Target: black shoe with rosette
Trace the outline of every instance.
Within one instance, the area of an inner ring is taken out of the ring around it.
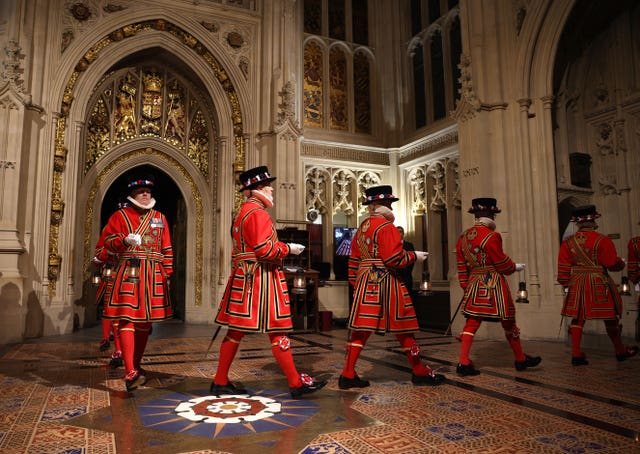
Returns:
[[[327,380],[315,380],[305,373],[301,374],[302,386],[294,388],[290,388],[290,393],[292,398],[295,399],[301,398],[303,395],[313,393],[323,388],[327,384]]]
[[[132,391],[143,385],[146,381],[145,376],[141,375],[137,370],[133,370],[126,374],[125,378],[125,382],[127,391]]]

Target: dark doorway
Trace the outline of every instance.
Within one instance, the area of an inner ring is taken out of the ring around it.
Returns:
[[[100,229],[105,226],[109,218],[118,208],[119,203],[125,201],[128,195],[127,184],[133,175],[151,175],[155,181],[153,196],[156,201],[155,208],[166,216],[170,231],[174,257],[174,271],[171,281],[170,295],[174,309],[174,318],[184,321],[185,317],[185,299],[186,243],[188,215],[184,198],[180,190],[171,177],[158,168],[148,165],[143,165],[131,169],[118,177],[106,192],[101,208]]]

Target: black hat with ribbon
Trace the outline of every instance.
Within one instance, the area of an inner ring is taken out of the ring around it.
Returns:
[[[472,205],[468,212],[474,214],[480,212],[496,213],[500,213],[501,211],[497,206],[497,202],[495,198],[473,198],[472,201]]]
[[[571,222],[580,222],[593,221],[602,215],[596,211],[595,205],[586,205],[575,208],[572,212],[572,215],[570,219]]]
[[[130,194],[136,189],[143,187],[149,188],[151,191],[155,185],[155,181],[152,175],[139,175],[131,178],[128,183],[127,188]]]
[[[372,203],[380,201],[385,201],[394,202],[400,200],[392,194],[392,187],[388,185],[384,185],[380,186],[376,186],[365,189],[365,201],[361,204],[368,205]]]
[[[258,187],[266,184],[276,179],[276,177],[271,176],[266,166],[259,166],[254,168],[247,170],[241,173],[239,177],[239,182],[241,186],[239,192],[246,190],[256,189]]]

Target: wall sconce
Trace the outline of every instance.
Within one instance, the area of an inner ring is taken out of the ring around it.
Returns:
[[[432,284],[430,281],[430,273],[427,271],[423,271],[422,275],[422,279],[420,283],[419,289],[419,293],[422,295],[430,295],[432,292]]]
[[[625,296],[631,295],[631,287],[628,278],[628,276],[622,276],[621,280],[620,291],[620,295],[627,295]]]
[[[126,269],[125,268],[126,279],[128,282],[137,283],[140,281],[140,259],[136,258],[130,258],[128,262]]]
[[[293,280],[293,287],[292,292],[295,294],[302,295],[307,293],[306,285],[306,280],[304,270],[300,269],[295,274]]]

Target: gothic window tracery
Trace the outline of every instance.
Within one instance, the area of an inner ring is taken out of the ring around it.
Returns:
[[[368,43],[368,12],[366,0],[332,0],[325,2],[318,0],[304,0],[304,30],[307,35],[304,47],[303,104],[304,126],[366,134],[372,134],[371,75],[375,73],[373,66],[375,61],[373,50],[367,47]],[[327,23],[323,23],[323,17],[328,18]]]
[[[339,47],[331,48],[329,65],[330,75],[330,129],[346,130],[348,126],[347,71],[347,62],[345,54]]]
[[[447,7],[441,11],[439,0],[428,4],[427,13],[423,12],[418,2],[413,4],[411,17],[414,34],[407,46],[407,54],[413,80],[413,96],[415,129],[419,129],[433,123],[447,118],[447,112],[455,109],[456,102],[460,99],[461,73],[459,66],[462,52],[458,2],[448,2]],[[418,24],[422,28],[416,32]]]

